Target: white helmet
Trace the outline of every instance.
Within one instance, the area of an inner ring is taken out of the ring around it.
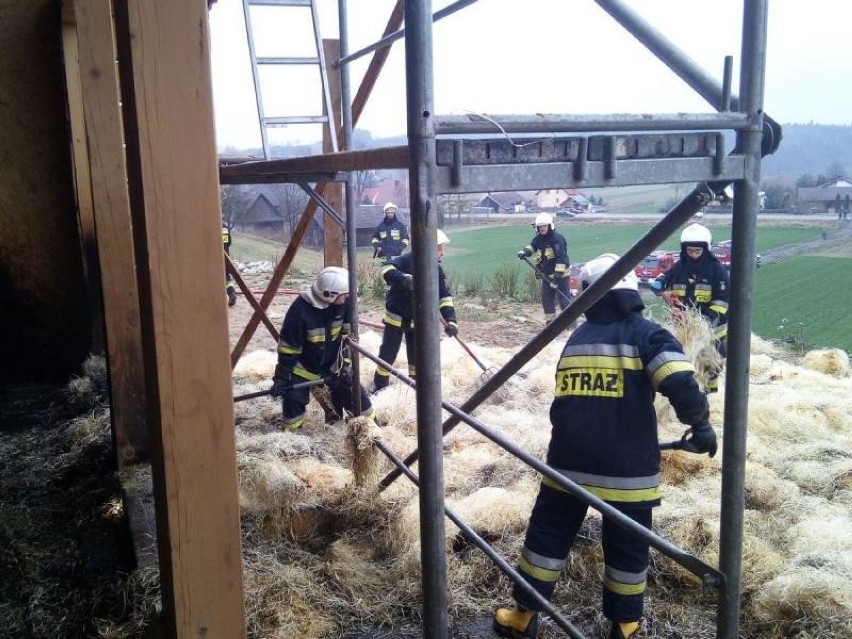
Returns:
[[[439,246],[451,243],[448,237],[444,231],[440,229],[437,229],[437,246]]]
[[[340,295],[349,293],[349,279],[347,270],[340,267],[331,266],[323,269],[318,275],[311,288],[315,297],[328,303],[332,302]]]
[[[543,225],[549,225],[551,230],[555,228],[554,219],[552,215],[548,213],[539,213],[536,217],[533,226],[537,228]]]
[[[391,210],[398,211],[398,207],[392,202],[388,202],[384,205],[383,210],[384,214],[385,213],[389,210]]]
[[[617,254],[607,253],[585,263],[581,272],[581,285],[584,290],[598,280],[619,258]],[[638,280],[634,272],[631,271],[612,286],[610,290],[627,290],[638,291]]]
[[[697,223],[695,223],[688,226],[682,231],[680,240],[682,244],[706,244],[706,250],[709,250],[712,239],[711,231],[706,227]]]

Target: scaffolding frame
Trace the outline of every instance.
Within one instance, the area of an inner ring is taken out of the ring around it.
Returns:
[[[732,240],[739,249],[732,262],[725,396],[719,577],[710,584],[718,587],[717,638],[735,639],[739,632],[749,351],[755,262],[755,231],[762,157],[775,151],[781,139],[781,127],[763,113],[768,0],[744,0],[739,98],[731,95],[731,59],[726,57],[722,84],[713,79],[620,0],[595,0],[597,4],[717,110],[709,114],[517,115],[439,117],[433,110],[432,22],[476,1],[460,0],[432,16],[430,0],[397,0],[382,40],[353,54],[348,54],[347,0],[338,0],[341,56],[333,65],[342,75],[342,137],[344,151],[327,155],[221,166],[221,183],[307,182],[310,177],[345,182],[349,264],[355,264],[355,227],[351,172],[364,169],[408,168],[411,191],[412,250],[415,262],[418,382],[416,386],[419,447],[381,482],[385,487],[401,474],[413,477],[407,466],[419,459],[420,512],[423,562],[424,637],[447,637],[442,437],[467,416],[619,281],[699,210],[733,184]],[[438,194],[504,190],[562,187],[600,187],[695,181],[699,184],[626,252],[612,268],[519,351],[442,424],[438,319],[431,304],[437,295],[435,236]],[[405,36],[408,146],[351,151],[352,131],[392,43]],[[300,224],[255,312],[262,314],[291,262],[300,239]],[[372,51],[375,55],[357,95],[350,105],[348,63]],[[501,138],[487,139],[464,137],[492,132],[496,120],[504,133],[543,134],[541,139],[520,149]],[[735,131],[736,142],[731,152],[726,151],[723,130]],[[357,346],[358,308],[354,302],[352,325]],[[356,273],[350,268],[350,289],[357,290]],[[240,357],[242,338],[232,354],[232,364]],[[406,29],[400,30],[403,5]]]

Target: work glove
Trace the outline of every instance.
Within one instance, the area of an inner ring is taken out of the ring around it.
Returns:
[[[445,325],[444,329],[447,336],[452,337],[456,337],[458,334],[458,328],[457,324],[453,322],[450,322]]]
[[[284,367],[280,365],[277,365],[273,379],[273,385],[270,393],[274,398],[282,397],[292,384],[292,373],[290,369]]]
[[[530,248],[526,247],[525,248],[518,252],[518,255],[517,253],[519,259],[523,259],[524,257],[528,257],[532,255],[532,251]]]
[[[413,275],[405,273],[399,280],[400,287],[404,290],[409,291],[413,290]]]
[[[350,364],[346,363],[340,369],[338,373],[338,377],[343,381],[351,383],[353,377],[353,373],[352,368]]]
[[[684,435],[682,442],[682,450],[693,453],[702,454],[707,453],[710,458],[714,457],[717,451],[717,436],[709,420],[705,420],[691,427]]]

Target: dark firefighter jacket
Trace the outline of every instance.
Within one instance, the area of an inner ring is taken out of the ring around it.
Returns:
[[[681,422],[693,426],[709,417],[708,402],[693,377],[694,369],[676,338],[659,325],[644,318],[640,312],[643,307],[638,293],[631,291],[610,291],[586,313],[587,322],[576,329],[568,340],[557,365],[555,395],[550,412],[553,429],[546,463],[602,499],[626,507],[659,504],[659,449],[654,396],[658,391],[668,398]],[[545,478],[543,483],[560,488]]]
[[[705,250],[697,261],[688,257],[685,251],[681,251],[680,259],[668,271],[657,278],[662,284],[662,290],[669,290],[676,295],[684,306],[697,308],[701,313],[714,327],[714,338],[720,341],[727,336],[727,316],[730,284],[727,270],[710,251]]]
[[[229,251],[232,241],[231,235],[229,227],[223,224],[222,227],[222,239],[223,245],[227,253]]]
[[[546,235],[537,234],[525,248],[533,253],[537,253],[537,260],[543,273],[547,275],[555,275],[567,278],[569,262],[567,246],[567,240],[559,233],[551,228]]]
[[[306,380],[314,380],[330,375],[338,357],[340,350],[342,333],[349,333],[349,301],[342,305],[329,305],[325,308],[316,308],[301,295],[294,300],[287,312],[281,329],[278,346],[278,367],[290,371],[295,375]]]
[[[403,251],[409,244],[409,234],[406,226],[395,215],[389,220],[386,216],[377,227],[372,236],[371,243],[378,251],[377,256],[388,258],[401,255]]]
[[[407,290],[401,285],[404,274],[413,274],[413,253],[408,253],[397,257],[391,258],[383,264],[381,272],[389,288],[386,298],[386,306],[387,314],[384,320],[393,324],[397,315],[400,319],[398,325],[402,328],[409,328],[402,325],[403,319],[408,324],[413,317],[414,309],[413,291]],[[449,323],[456,324],[457,322],[452,293],[441,265],[438,262],[438,284],[439,310],[444,319]]]

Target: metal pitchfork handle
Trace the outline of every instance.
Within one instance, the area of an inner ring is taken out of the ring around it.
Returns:
[[[325,377],[315,380],[310,380],[293,384],[285,390],[293,390],[322,385],[331,381],[332,377]],[[272,391],[271,387],[270,389],[243,394],[234,397],[233,401],[238,402],[263,396],[270,395]]]
[[[565,293],[558,289],[558,285],[546,274],[541,270],[538,264],[535,264],[525,255],[520,258],[534,269],[537,275],[546,281],[550,287],[556,291],[566,302],[571,303],[570,297],[566,296]]]
[[[476,363],[485,373],[489,370],[482,361],[477,357],[466,343],[456,334],[454,337],[462,347],[471,357]],[[447,320],[440,314],[439,317],[444,327],[448,326]]]

